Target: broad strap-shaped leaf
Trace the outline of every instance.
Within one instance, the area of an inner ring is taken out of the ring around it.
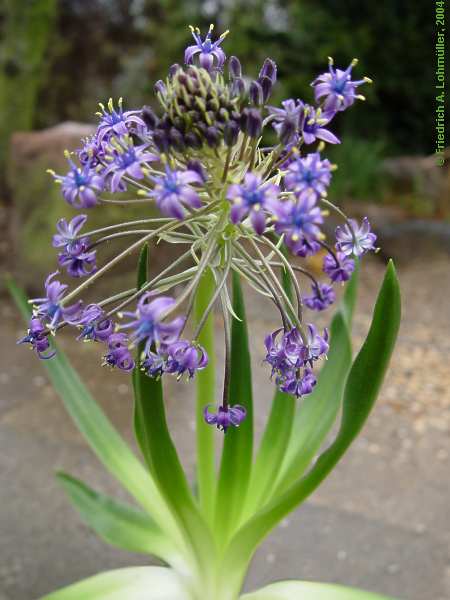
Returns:
[[[246,509],[242,516],[242,522],[256,509],[265,503],[271,495],[276,482],[286,449],[288,445],[294,420],[296,405],[295,397],[277,390],[274,397],[269,418],[252,471],[251,480],[247,496]]]
[[[86,388],[62,351],[58,349],[53,359],[42,361],[56,390],[62,399],[67,410],[77,426],[97,456],[104,465],[149,513],[163,530],[174,540],[181,543],[179,529],[170,510],[153,479],[125,442]],[[24,318],[28,319],[30,315],[30,307],[24,294],[12,281],[8,281],[8,287]]]
[[[338,311],[333,318],[330,330],[330,348],[327,359],[318,376],[318,383],[313,392],[302,401],[297,409],[285,458],[278,473],[277,481],[273,488],[277,494],[284,491],[305,472],[332,428],[341,406],[345,382],[352,363],[351,337],[350,333],[357,294],[359,277],[359,267],[357,263],[353,274],[346,287],[345,292]]]
[[[274,493],[279,494],[283,492],[304,473],[317,453],[333,425],[340,409],[345,382],[350,368],[352,359],[350,338],[342,312],[338,311],[333,318],[330,330],[330,348],[327,359],[320,372],[317,385],[311,394],[302,399],[296,413],[292,429],[289,446],[284,461],[279,470],[277,479],[273,486]]]
[[[382,286],[377,299],[371,326],[366,339],[351,368],[345,388],[341,425],[335,441],[331,445],[320,457],[308,473],[288,488],[284,494],[276,497],[239,530],[230,543],[224,567],[225,571],[239,568],[239,565],[247,563],[259,542],[282,518],[308,497],[331,471],[359,433],[372,408],[383,380],[395,344],[400,322],[400,291],[393,263],[389,262]]]
[[[215,371],[216,365],[214,343],[214,315],[212,310],[199,336],[198,342],[206,350],[208,357],[208,364],[206,368],[196,374],[196,460],[198,493],[200,506],[207,521],[211,523],[213,517],[215,502],[216,484],[215,461],[215,441],[216,433],[212,427],[207,424],[204,419],[204,407],[216,403],[216,375]],[[195,304],[195,317],[198,324],[214,293],[215,287],[215,281],[211,271],[207,270],[202,276],[197,290]]]
[[[219,478],[216,511],[216,524],[221,533],[222,540],[227,538],[231,528],[237,524],[247,491],[252,463],[253,437],[253,410],[250,357],[245,309],[239,275],[233,271],[233,310],[240,319],[232,318],[231,349],[231,371],[229,391],[229,401],[230,405],[240,404],[246,408],[247,416],[238,428],[230,427],[225,434]]]
[[[196,504],[167,425],[161,380],[148,377],[137,365],[133,372],[133,382],[135,401],[135,430],[141,449],[165,499],[171,508],[188,539],[188,543],[197,550],[197,557],[201,556],[201,549],[205,550],[212,542],[210,534]],[[147,259],[147,249],[143,248],[140,256],[138,274],[138,288],[146,281]],[[137,349],[141,352],[142,348]]]
[[[134,399],[134,426],[135,436],[144,458],[148,467],[153,474],[154,470],[153,465],[153,459],[149,439],[149,432],[147,429],[147,421],[144,410],[146,405],[142,402],[140,397],[137,396],[135,390]],[[139,289],[144,285],[147,280],[148,266],[148,244],[144,244],[139,256],[137,270],[137,288]],[[161,382],[155,382],[155,389],[157,389],[157,393],[162,395]],[[142,343],[138,348],[136,360],[139,364],[140,354],[143,349]],[[135,386],[135,374],[133,374],[133,383]]]
[[[162,567],[132,567],[104,572],[44,596],[40,600],[190,600],[190,596],[183,589],[175,574],[170,569]]]
[[[174,553],[174,549],[170,547],[170,542],[155,522],[145,513],[128,504],[121,503],[106,495],[95,491],[81,481],[67,474],[61,472],[57,474],[58,480],[64,488],[73,504],[85,522],[104,540],[111,545],[133,552],[151,554],[167,561]]]
[[[352,324],[354,312],[356,306],[359,283],[360,267],[360,263],[359,259],[355,259],[355,269],[350,279],[346,285],[344,295],[340,306],[350,334],[351,334]]]
[[[340,585],[303,581],[293,581],[277,582],[269,585],[257,591],[241,596],[241,600],[390,600],[388,597],[365,591],[353,588],[345,587]]]

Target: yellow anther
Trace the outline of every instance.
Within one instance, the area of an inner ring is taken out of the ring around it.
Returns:
[[[355,58],[354,58],[351,63],[351,64],[353,67],[357,65],[359,61],[359,59]]]
[[[330,66],[331,64],[331,67],[334,63],[334,59],[330,56],[328,56],[328,62]]]
[[[366,76],[363,78],[366,83],[371,84],[373,83],[373,80],[370,78]]]
[[[112,112],[114,108],[113,103],[113,102],[112,98],[109,98],[108,103],[108,108],[110,112]]]

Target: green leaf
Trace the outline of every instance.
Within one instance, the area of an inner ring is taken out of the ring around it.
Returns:
[[[247,416],[238,428],[230,427],[225,434],[219,478],[216,511],[216,523],[222,539],[225,540],[231,529],[238,521],[247,491],[252,462],[253,434],[253,412],[250,358],[245,310],[241,286],[238,273],[233,272],[233,308],[239,319],[232,319],[231,346],[231,371],[229,393],[229,400],[231,405],[239,404],[245,407],[247,411]]]
[[[131,567],[105,572],[89,578],[42,597],[41,600],[189,600],[189,596],[182,587],[172,570],[162,567]]]
[[[303,474],[317,453],[334,423],[341,406],[345,382],[352,362],[352,356],[350,330],[357,296],[359,276],[359,263],[356,263],[355,270],[347,285],[338,312],[332,320],[330,331],[330,348],[327,359],[318,376],[318,383],[313,392],[302,401],[296,412],[293,426],[291,430],[289,443],[285,458],[274,480],[272,488],[277,495],[284,491],[297,479]],[[266,500],[271,497],[267,494]]]
[[[102,463],[124,486],[148,512],[165,532],[174,540],[181,543],[179,530],[169,509],[153,479],[125,442],[88,391],[62,351],[58,348],[56,356],[49,360],[42,361],[55,388],[76,425]],[[24,293],[9,279],[7,285],[24,318],[28,320],[30,313],[30,308]]]
[[[281,519],[309,496],[318,486],[334,467],[360,431],[372,408],[383,380],[395,343],[400,322],[400,291],[394,267],[391,261],[387,269],[381,289],[378,296],[370,329],[365,341],[351,368],[345,388],[341,425],[336,439],[326,451],[322,454],[309,472],[295,483],[280,497],[276,497],[239,530],[232,540],[227,551],[227,560],[224,566],[224,571],[236,569],[242,564],[246,564],[260,541]]]
[[[198,493],[200,505],[203,513],[208,522],[212,521],[214,511],[216,487],[215,460],[215,437],[216,433],[213,428],[206,424],[204,417],[204,406],[216,403],[216,379],[215,370],[216,366],[214,346],[214,315],[212,310],[201,332],[198,341],[205,349],[208,355],[208,364],[206,368],[196,374],[196,456]],[[213,273],[209,270],[203,274],[198,287],[195,302],[195,316],[197,323],[201,319],[215,290],[215,283]]]
[[[135,401],[135,430],[141,449],[162,493],[188,538],[188,543],[197,550],[197,557],[201,557],[201,550],[207,548],[212,543],[210,534],[195,502],[167,425],[161,380],[148,377],[137,365],[133,372],[133,382]],[[138,273],[138,288],[147,280],[147,250],[145,247],[140,254]],[[142,346],[137,352],[142,352]]]
[[[153,460],[149,440],[149,433],[146,427],[146,422],[144,410],[144,406],[135,393],[134,412],[134,426],[135,436],[147,465],[152,473],[154,474]],[[137,288],[140,289],[145,283],[147,279],[148,261],[148,244],[144,244],[139,256],[137,271]],[[139,360],[139,356],[143,348],[142,344],[138,349],[136,360]],[[161,382],[155,382],[157,388],[161,388]],[[158,392],[162,394],[163,391]]]
[[[241,596],[241,600],[389,600],[388,597],[361,590],[338,585],[312,582],[294,581],[293,580],[271,584],[257,591]]]
[[[257,508],[266,502],[272,493],[285,452],[288,445],[295,415],[296,402],[295,397],[277,390],[274,397],[269,418],[252,471],[245,512],[242,516],[242,522]]]
[[[343,299],[340,307],[343,313],[349,332],[351,332],[354,310],[356,305],[359,283],[360,263],[358,259],[355,259],[355,268],[350,280],[346,285]]]
[[[297,410],[292,429],[289,446],[276,483],[273,487],[276,494],[282,493],[296,480],[303,474],[319,450],[324,440],[334,424],[341,405],[345,382],[351,365],[352,358],[350,337],[342,314],[339,310],[334,316],[330,330],[330,347],[327,360],[320,371],[317,384],[312,393],[304,398]]]
[[[83,519],[102,539],[113,545],[131,552],[138,552],[150,554],[166,559],[174,552],[169,549],[169,541],[155,522],[145,513],[127,504],[121,503],[103,494],[96,492],[79,480],[63,472],[57,474],[58,479]]]

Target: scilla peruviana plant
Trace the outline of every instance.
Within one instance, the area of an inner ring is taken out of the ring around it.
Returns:
[[[325,197],[334,166],[321,154],[327,144],[340,143],[328,126],[360,97],[356,89],[370,79],[352,80],[353,61],[346,70],[335,69],[330,58],[328,71],[313,81],[315,105],[288,98],[278,108],[268,104],[278,73],[274,61],[266,59],[256,79],[244,78],[238,58],[226,58],[222,45],[225,33],[213,41],[212,26],[205,37],[193,28],[194,44],[186,49],[183,66],[173,65],[166,80],[155,85],[159,109],[124,110],[122,102],[101,107],[97,132],[72,156],[68,154],[69,173],[52,176],[61,184],[63,198],[76,209],[99,209],[109,202],[142,206],[142,218],[83,232],[87,218],[83,213],[58,222],[53,244],[59,250],[58,265],[82,283],[70,290],[55,271],[45,281],[45,296],[30,301],[33,307],[28,332],[19,342],[29,344],[42,359],[71,416],[101,461],[135,498],[140,510],[102,495],[69,475],[59,474],[60,481],[83,518],[105,540],[121,548],[159,557],[168,567],[147,566],[104,573],[45,596],[46,600],[285,600],[345,600],[380,597],[336,586],[294,581],[275,583],[261,590],[240,596],[248,565],[259,543],[276,524],[309,496],[334,467],[363,426],[379,390],[395,342],[400,316],[399,290],[393,265],[389,265],[377,300],[369,333],[358,355],[352,360],[350,330],[356,295],[358,264],[363,254],[375,248],[375,237],[366,218],[359,225]],[[103,349],[103,364],[132,374],[135,400],[135,434],[145,462],[136,458],[82,384],[62,352],[56,350],[51,337],[66,326],[76,328],[78,339],[94,341]],[[259,448],[253,448],[253,409],[249,353],[242,279],[275,305],[280,317],[279,327],[265,338],[267,368],[277,390]],[[195,493],[187,480],[166,424],[162,381],[171,376],[197,380],[196,426],[197,470]],[[136,286],[86,305],[81,294],[132,252],[140,252]],[[218,304],[223,318],[225,357],[223,395],[218,402],[215,396],[214,338],[212,310]],[[152,278],[147,271],[149,243],[185,245],[186,251]],[[328,332],[304,320],[305,309],[322,312],[335,301],[334,284],[350,281]],[[306,258],[321,252],[328,283],[319,282],[308,270]],[[324,222],[331,209],[342,219],[334,240],[326,240]],[[98,266],[97,255],[110,242],[126,244],[114,257]],[[321,453],[321,447],[340,413],[340,427],[334,441]],[[28,304],[12,282],[10,287],[24,314],[29,314]],[[222,457],[216,470],[215,445],[223,440]],[[262,146],[261,139],[272,131],[273,146]],[[319,375],[317,365],[327,355]]]

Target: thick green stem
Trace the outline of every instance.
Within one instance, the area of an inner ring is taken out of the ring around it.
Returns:
[[[197,477],[199,501],[203,513],[207,522],[212,523],[215,500],[216,480],[214,459],[214,429],[207,425],[204,420],[203,413],[204,408],[207,404],[215,403],[215,362],[214,339],[214,316],[211,311],[198,337],[198,341],[205,349],[209,358],[208,366],[197,374],[197,401],[196,412],[197,444]],[[209,268],[203,275],[197,290],[195,306],[195,317],[197,324],[201,319],[215,290],[215,280]]]

